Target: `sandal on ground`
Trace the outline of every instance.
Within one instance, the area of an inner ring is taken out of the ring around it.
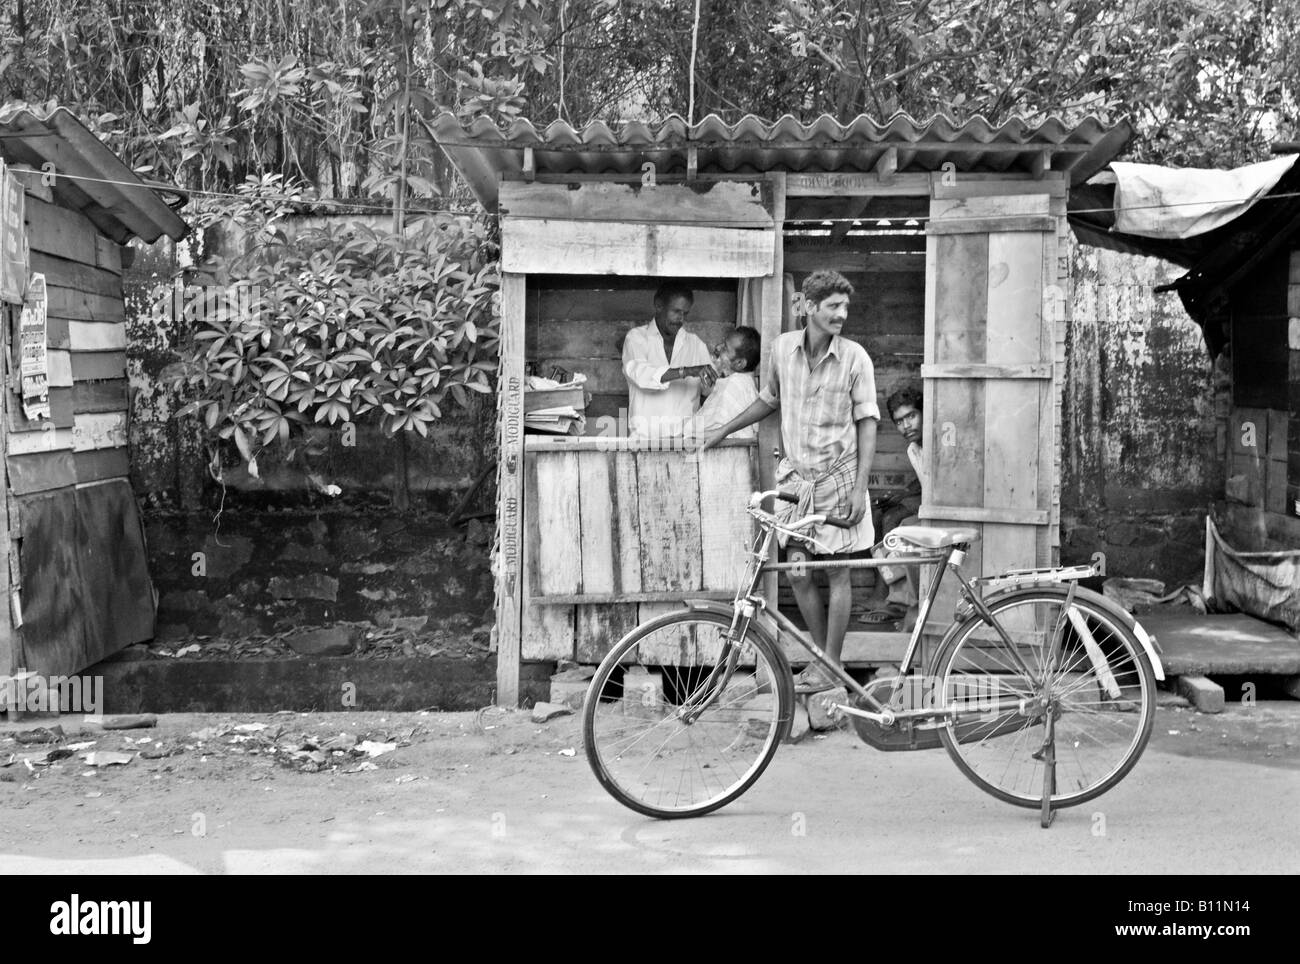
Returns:
[[[833,689],[841,684],[833,678],[818,664],[811,664],[795,677],[795,694],[811,694]]]
[[[906,607],[895,607],[891,603],[882,608],[869,610],[859,615],[858,621],[866,624],[877,625],[897,622],[906,615]]]

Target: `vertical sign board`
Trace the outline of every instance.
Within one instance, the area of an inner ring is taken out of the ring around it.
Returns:
[[[47,336],[47,297],[45,275],[38,273],[32,276],[22,308],[19,329],[21,360],[21,391],[24,414],[28,420],[49,419]]]
[[[0,300],[14,304],[22,304],[29,272],[28,263],[28,247],[25,229],[25,197],[22,183],[0,161]]]

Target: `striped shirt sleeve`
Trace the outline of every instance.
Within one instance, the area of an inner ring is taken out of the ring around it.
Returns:
[[[856,346],[857,350],[852,353],[853,361],[850,370],[850,396],[852,404],[852,417],[855,422],[868,418],[880,420],[881,414],[877,400],[876,386],[874,376],[874,367],[867,352],[860,346]]]

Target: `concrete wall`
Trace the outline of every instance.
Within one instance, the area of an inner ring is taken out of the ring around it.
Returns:
[[[1063,404],[1062,561],[1085,562],[1103,552],[1108,575],[1159,578],[1174,584],[1197,580],[1203,563],[1203,520],[1209,505],[1223,493],[1224,429],[1228,400],[1226,375],[1210,362],[1199,326],[1186,316],[1176,293],[1155,294],[1152,288],[1181,276],[1180,268],[1155,259],[1126,255],[1072,244],[1072,309],[1066,345],[1066,380]]]

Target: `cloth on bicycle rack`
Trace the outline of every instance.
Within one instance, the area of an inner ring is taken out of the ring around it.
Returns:
[[[857,451],[850,451],[842,455],[823,472],[809,479],[800,474],[789,458],[783,458],[778,465],[775,478],[778,486],[792,488],[798,502],[780,504],[775,512],[782,524],[787,524],[815,512],[833,516],[847,516],[851,510],[851,495],[856,477],[857,463]],[[824,526],[814,526],[806,531],[813,540],[822,541]],[[779,531],[778,542],[784,548],[792,537]],[[824,549],[805,539],[796,539],[815,551]]]

